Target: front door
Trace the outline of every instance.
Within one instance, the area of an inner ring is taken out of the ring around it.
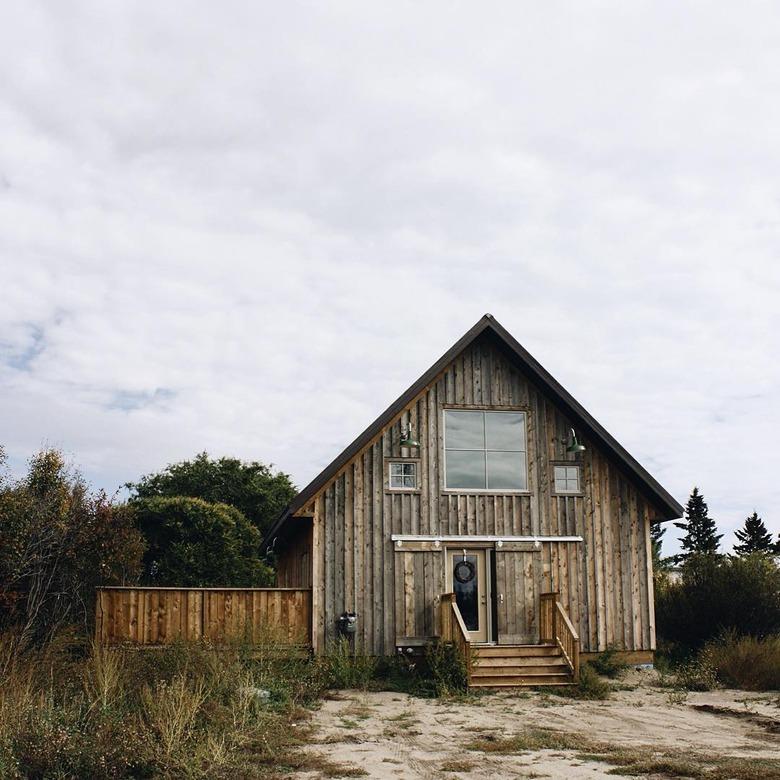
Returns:
[[[448,575],[457,604],[472,642],[487,642],[489,634],[488,617],[488,595],[487,558],[485,549],[461,549],[448,549]]]

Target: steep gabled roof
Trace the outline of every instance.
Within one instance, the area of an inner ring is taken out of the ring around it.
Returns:
[[[484,333],[491,333],[507,349],[510,356],[566,409],[568,413],[628,469],[658,502],[668,516],[661,518],[665,520],[682,517],[683,508],[655,479],[549,372],[490,314],[486,314],[326,467],[295,497],[287,509],[266,534],[264,545],[268,545],[278,533],[287,518],[299,510],[312,498],[356,455],[420,394],[456,357]]]

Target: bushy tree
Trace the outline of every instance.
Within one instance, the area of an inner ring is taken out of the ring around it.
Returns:
[[[755,553],[760,553],[769,555],[774,554],[778,551],[776,546],[762,519],[754,511],[752,515],[746,518],[743,528],[735,532],[736,537],[741,543],[734,546],[734,552],[740,556],[749,555]]]
[[[126,506],[114,504],[103,492],[92,493],[80,475],[67,466],[61,453],[50,448],[31,457],[27,475],[19,480],[5,479],[0,486],[0,619],[20,625],[23,644],[48,638],[62,626],[69,623],[89,624],[94,611],[94,587],[100,584],[121,584],[135,581],[139,573],[144,543]]]
[[[271,467],[255,461],[245,462],[236,458],[224,457],[217,459],[210,458],[207,452],[202,452],[193,459],[169,465],[160,472],[143,476],[138,482],[125,485],[132,491],[133,498],[143,498],[185,496],[201,499],[208,502],[227,504],[237,508],[263,535],[294,497],[296,490],[287,474],[273,471]]]
[[[766,637],[780,632],[780,568],[772,558],[759,553],[740,557],[728,557],[699,553],[690,557],[683,566],[681,580],[677,582],[668,582],[656,591],[656,623],[659,637],[684,648],[695,649],[725,632],[758,637]]]
[[[144,582],[152,585],[190,587],[246,587],[271,585],[273,577],[272,571],[260,558],[261,534],[239,510],[226,504],[208,502],[201,499],[182,496],[158,497],[133,500],[130,504],[148,546],[144,556]]]
[[[694,487],[685,508],[684,520],[674,525],[686,532],[680,541],[683,552],[674,557],[677,562],[685,561],[695,554],[716,555],[722,534],[717,534],[717,528],[714,520],[709,517],[707,504],[704,500],[703,495],[699,493],[698,487]]]

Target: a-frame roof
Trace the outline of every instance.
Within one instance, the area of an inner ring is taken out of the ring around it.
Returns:
[[[578,427],[584,428],[628,469],[657,501],[665,514],[663,520],[678,518],[683,515],[683,508],[631,454],[562,386],[491,314],[485,314],[482,318],[328,465],[304,488],[300,491],[282,515],[266,534],[265,547],[272,541],[288,517],[298,511],[325,486],[356,455],[439,375],[455,358],[479,337],[488,332],[497,338],[507,350],[510,358],[514,360],[560,403],[576,422]]]

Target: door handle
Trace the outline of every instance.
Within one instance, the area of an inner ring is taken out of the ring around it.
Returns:
[[[501,592],[498,596],[499,603],[502,604],[504,603],[504,594],[502,593]]]

